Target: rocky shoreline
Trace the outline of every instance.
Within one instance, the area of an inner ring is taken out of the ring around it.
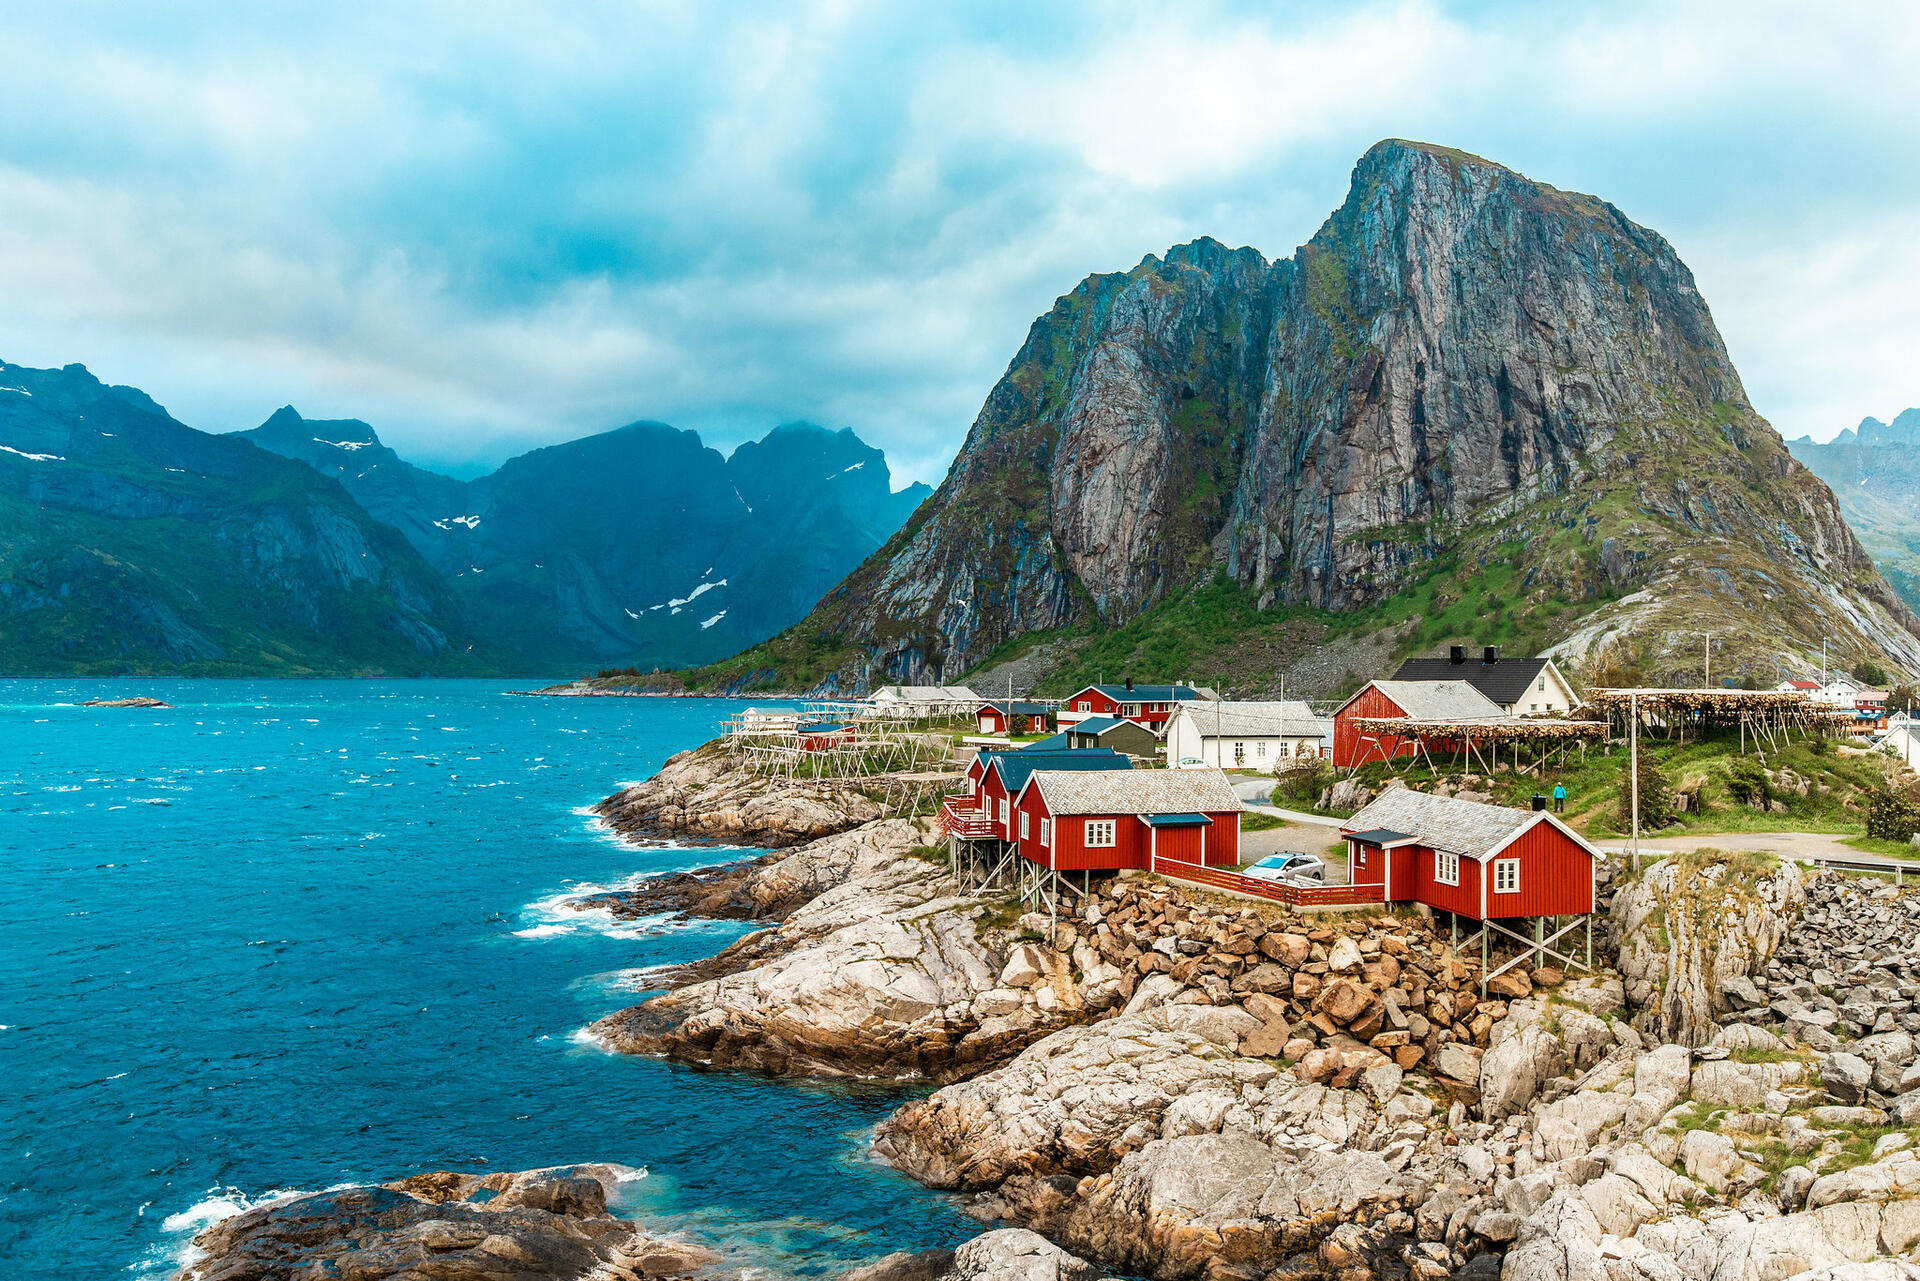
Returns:
[[[960,1194],[989,1230],[956,1250],[890,1256],[853,1275],[865,1281],[1132,1276],[1220,1281],[1506,1278],[1510,1281],[1920,1281],[1920,949],[1920,897],[1748,857],[1696,853],[1621,876],[1596,927],[1596,976],[1517,966],[1481,988],[1477,956],[1458,955],[1417,914],[1298,914],[1136,876],[1111,877],[1056,921],[953,883],[928,820],[870,812],[873,798],[746,776],[703,748],[601,806],[643,836],[728,829],[795,837],[781,852],[676,877],[582,906],[724,915],[767,923],[591,1029],[608,1048],[772,1075],[935,1083],[876,1126],[870,1152],[921,1183]]]

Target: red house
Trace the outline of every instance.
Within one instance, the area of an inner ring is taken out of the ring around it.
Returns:
[[[1045,730],[1052,708],[1046,703],[1022,701],[987,702],[976,713],[978,731],[983,734],[1025,733]]]
[[[1035,770],[1076,771],[1131,770],[1131,761],[1123,754],[1109,750],[1092,749],[1074,750],[1027,750],[981,751],[967,771],[968,790],[972,808],[986,825],[982,830],[977,823],[967,824],[981,835],[970,839],[1014,840],[1013,801]],[[968,807],[954,806],[956,814]]]
[[[1132,721],[1158,733],[1162,731],[1179,703],[1213,698],[1211,691],[1185,685],[1135,685],[1129,681],[1122,685],[1095,685],[1084,688],[1062,703],[1058,713],[1058,721],[1062,729],[1089,717],[1111,717]]]
[[[1434,796],[1406,788],[1391,788],[1341,826],[1349,848],[1349,878],[1352,884],[1379,886],[1384,903],[1414,902],[1476,921],[1524,917],[1588,915],[1594,911],[1597,851],[1552,814]]]
[[[1361,730],[1354,722],[1361,719],[1405,719],[1413,721],[1454,723],[1505,719],[1506,712],[1466,680],[1408,681],[1372,680],[1335,711],[1332,762],[1339,769],[1416,753],[1418,749],[1414,738]]]
[[[1023,858],[1054,871],[1152,870],[1157,863],[1170,861],[1212,866],[1237,866],[1239,859],[1239,817],[1244,808],[1224,775],[1217,770],[1061,771],[1050,764],[1030,774],[1013,804],[1014,839]]]

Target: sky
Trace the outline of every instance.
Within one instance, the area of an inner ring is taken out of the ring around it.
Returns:
[[[183,421],[210,431],[251,427],[288,402],[310,417],[363,417],[410,459],[471,475],[519,451],[650,417],[693,429],[722,449],[794,418],[852,429],[887,452],[898,484],[938,480],[1032,320],[1080,280],[1202,235],[1286,257],[1341,202],[1354,161],[1380,137],[1411,137],[1480,153],[1555,186],[1596,193],[1668,238],[1693,269],[1756,406],[1784,435],[1821,437],[1920,401],[1920,7],[1904,3],[1304,4],[571,3],[0,5],[0,358],[37,367],[82,362],[105,380],[141,386]]]

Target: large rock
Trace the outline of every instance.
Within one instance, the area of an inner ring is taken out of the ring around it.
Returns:
[[[646,1275],[650,1277],[685,1276],[714,1266],[721,1256],[700,1245],[650,1236],[607,1212],[608,1198],[622,1177],[638,1173],[618,1166],[591,1165],[479,1176],[441,1172],[382,1186],[345,1188],[268,1203],[212,1226],[195,1237],[194,1246],[204,1254],[180,1273],[183,1281],[306,1281],[319,1277],[453,1281],[496,1281]]]
[[[1629,1005],[1636,1010],[1633,1026],[1659,1040],[1697,1047],[1709,1044],[1717,1027],[1716,1016],[1732,1007],[1721,991],[1727,981],[1763,970],[1805,899],[1800,876],[1791,864],[1779,863],[1763,875],[1750,874],[1739,861],[1704,861],[1684,856],[1665,859],[1618,893],[1611,910],[1622,941],[1619,962]]]
[[[719,844],[765,848],[790,846],[845,831],[882,816],[884,808],[851,781],[841,783],[790,779],[750,770],[719,741],[670,758],[652,779],[624,788],[595,806],[595,812],[620,834],[643,839],[703,840]]]
[[[953,883],[936,863],[906,856],[916,833],[912,824],[892,819],[832,840],[846,857],[827,860],[803,852],[811,876],[827,879],[821,867],[845,865],[837,883],[795,911],[772,933],[745,937],[704,969],[718,973],[597,1021],[590,1030],[611,1048],[780,1074],[948,1079],[1008,1056],[1051,1029],[1083,1017],[1081,998],[1064,963],[1050,949],[1026,948],[1023,961],[1046,971],[1020,990],[999,986],[1003,966],[978,937],[978,901],[956,895]]]

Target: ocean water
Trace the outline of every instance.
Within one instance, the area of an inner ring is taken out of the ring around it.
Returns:
[[[559,908],[564,896],[724,859],[714,849],[633,849],[601,829],[582,808],[710,735],[733,705],[708,700],[519,698],[492,682],[164,682],[2,681],[0,701],[0,1276],[48,1278],[164,1277],[177,1267],[193,1231],[262,1197],[444,1168],[479,1171],[605,1160],[645,1167],[647,1175],[624,1186],[626,1208],[657,1227],[687,1226],[772,1271],[819,1275],[890,1250],[955,1242],[977,1230],[950,1202],[865,1159],[866,1132],[906,1096],[892,1089],[768,1080],[604,1053],[577,1035],[590,1020],[635,1001],[647,968],[710,955],[746,929],[738,923],[616,922]],[[58,703],[145,692],[177,704],[173,710],[87,709]]]

